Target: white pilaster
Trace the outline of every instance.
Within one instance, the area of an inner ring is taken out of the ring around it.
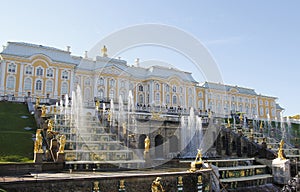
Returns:
[[[23,92],[23,81],[24,83],[23,79],[24,71],[24,66],[25,64],[24,63],[20,63],[20,70],[19,79],[19,83],[18,96],[21,96]]]
[[[2,60],[1,63],[0,78],[1,76],[0,83],[0,95],[4,95],[4,84],[5,80],[6,68],[6,61],[4,60]]]
[[[58,80],[60,77],[58,75],[59,69],[57,66],[55,69],[56,73],[55,74],[55,83],[54,87],[55,85],[54,90],[54,98],[57,98],[58,96]]]

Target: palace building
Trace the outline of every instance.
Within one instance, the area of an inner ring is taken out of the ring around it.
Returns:
[[[279,114],[283,109],[276,102],[277,98],[256,93],[254,89],[245,88],[237,86],[233,86],[210,82],[199,83],[193,78],[191,73],[172,68],[155,65],[147,68],[140,66],[138,58],[133,65],[128,64],[125,60],[109,58],[106,47],[104,47],[96,58],[88,58],[87,53],[82,57],[72,55],[68,46],[66,50],[45,46],[20,42],[8,42],[0,54],[0,96],[4,97],[36,97],[54,99],[60,99],[72,93],[79,85],[81,89],[84,102],[95,102],[95,100],[106,101],[114,100],[118,102],[120,96],[126,102],[130,90],[137,106],[165,107],[173,109],[188,109],[191,107],[203,112],[210,111],[220,115],[238,111],[244,113],[251,118],[256,117],[262,119],[272,119],[279,118]]]

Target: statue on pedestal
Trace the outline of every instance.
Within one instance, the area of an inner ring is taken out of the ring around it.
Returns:
[[[42,110],[41,115],[41,117],[45,117],[46,115],[46,111],[47,109],[45,105],[43,105],[41,109]]]
[[[102,57],[107,57],[108,56],[107,51],[107,49],[105,45],[104,45],[102,49],[101,48]]]
[[[162,186],[160,180],[161,182],[161,178],[159,177],[157,177],[152,183],[151,188],[151,192],[165,192]]]
[[[277,156],[278,156],[278,158],[282,160],[286,160],[283,150],[284,146],[284,143],[283,138],[280,143],[280,144]]]
[[[144,153],[148,153],[150,148],[150,140],[149,136],[147,136],[144,141],[145,147]]]
[[[66,142],[66,136],[65,135],[61,135],[59,142],[60,140],[59,145],[60,143],[59,148],[58,154],[59,153],[64,153],[64,150]]]
[[[34,153],[43,153],[42,144],[42,140],[41,129],[37,129],[36,133],[36,137],[34,145]]]

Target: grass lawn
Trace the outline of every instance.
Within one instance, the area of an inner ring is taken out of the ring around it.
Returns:
[[[32,134],[35,134],[36,124],[33,116],[28,112],[26,104],[18,103],[0,102],[0,161],[24,161],[27,159],[33,159],[33,145]],[[29,127],[33,130],[25,130],[24,127]],[[29,118],[23,118],[20,116],[26,116]]]

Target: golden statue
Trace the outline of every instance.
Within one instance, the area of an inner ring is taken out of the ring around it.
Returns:
[[[202,153],[200,149],[196,149],[198,150],[197,156],[196,154],[195,162],[201,162],[202,164]]]
[[[202,184],[202,175],[199,175],[198,178],[198,183],[201,184]]]
[[[230,128],[231,126],[230,119],[228,117],[227,122],[227,128]]]
[[[165,192],[160,182],[161,180],[160,176],[159,178],[158,176],[152,183],[151,188],[151,192]]]
[[[93,191],[99,191],[99,183],[100,182],[96,181],[92,184],[94,184],[93,189]]]
[[[112,111],[110,110],[108,110],[108,115],[107,119],[110,123],[112,120]]]
[[[45,117],[46,115],[46,111],[47,109],[45,105],[43,105],[41,109],[42,110],[41,115],[41,117]]]
[[[57,108],[58,107],[54,106],[53,109],[54,114],[56,114],[57,110]]]
[[[66,136],[64,135],[63,134],[60,138],[59,152],[58,150],[59,153],[64,153],[64,150],[66,142]]]
[[[263,128],[263,121],[261,121],[260,126],[261,131]]]
[[[277,155],[279,159],[283,160],[287,159],[284,157],[283,147],[284,149],[284,143],[283,139],[282,139],[279,146],[278,154]]]
[[[124,180],[120,180],[120,184],[119,188],[125,190],[125,181]]]
[[[183,178],[184,177],[180,176],[178,178],[178,185],[182,186],[183,184]]]
[[[40,103],[40,98],[38,97],[36,97],[36,108]]]
[[[100,103],[98,99],[96,102],[96,110],[98,110],[100,105]]]
[[[105,45],[104,45],[102,49],[101,48],[102,57],[107,57],[108,56],[107,53],[107,49]]]
[[[126,122],[123,122],[122,125],[123,131],[123,135],[125,135],[127,131],[126,124]]]
[[[243,120],[243,114],[241,113],[239,117],[240,121],[240,124],[242,124]]]
[[[145,148],[144,152],[147,153],[149,152],[150,146],[150,140],[149,136],[147,136],[144,141],[145,147]]]
[[[191,166],[190,164],[191,168],[187,171],[192,172],[196,172],[197,168],[196,165],[202,164],[202,153],[200,149],[196,149],[198,150],[198,152],[196,156],[195,161],[191,162]]]
[[[53,121],[54,120],[50,119],[49,118],[47,126],[49,131],[50,129],[52,132],[53,126]]]
[[[42,140],[41,129],[37,129],[36,133],[36,137],[34,145],[34,152],[37,153],[43,153],[42,146]]]

